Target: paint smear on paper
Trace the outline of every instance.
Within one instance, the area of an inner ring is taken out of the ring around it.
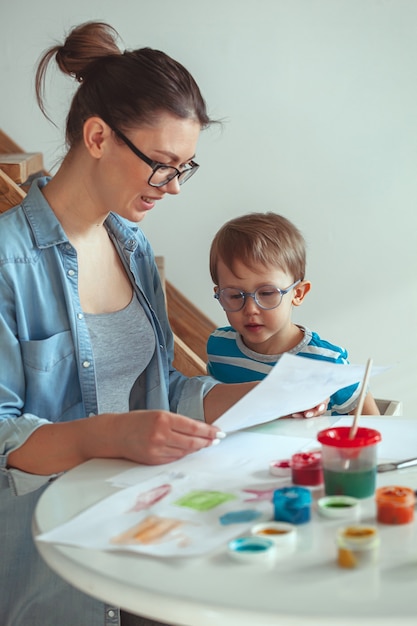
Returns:
[[[198,491],[193,491],[173,503],[176,505],[191,508],[198,511],[207,511],[228,501],[236,499],[234,495],[218,491],[204,491],[196,490]]]
[[[247,509],[245,510],[229,512],[221,516],[219,519],[220,524],[224,525],[228,525],[247,522],[255,520],[259,518],[262,514],[262,513],[253,509]]]
[[[255,497],[245,499],[246,502],[257,501],[267,501],[271,502],[272,500],[274,489],[243,489],[243,492],[251,493]]]
[[[165,540],[173,538],[173,533],[185,523],[181,520],[169,518],[165,518],[152,515],[146,518],[126,531],[112,538],[110,542],[114,544],[142,544],[146,545],[158,543]]]
[[[161,500],[172,491],[172,486],[169,484],[163,484],[148,491],[143,493],[139,494],[136,500],[134,506],[127,512],[134,512],[146,509],[152,506]]]

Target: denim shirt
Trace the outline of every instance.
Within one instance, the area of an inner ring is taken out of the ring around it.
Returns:
[[[46,177],[35,180],[23,202],[0,216],[0,491],[0,533],[7,540],[2,542],[0,601],[0,624],[37,625],[35,608],[41,601],[38,595],[33,606],[27,598],[34,598],[34,584],[43,589],[48,584],[36,568],[42,568],[42,563],[31,566],[38,557],[31,538],[30,524],[36,502],[45,485],[54,477],[37,476],[7,467],[7,455],[23,444],[36,429],[47,423],[69,421],[97,414],[97,395],[93,351],[78,294],[78,265],[76,252],[40,190],[49,181]],[[156,336],[156,350],[146,371],[135,383],[130,398],[130,409],[165,409],[203,420],[203,397],[217,382],[209,377],[187,378],[172,368],[173,338],[167,317],[163,292],[152,249],[143,233],[138,227],[114,214],[108,214],[105,225],[130,278],[136,294],[150,321]],[[99,622],[77,599],[83,618],[75,619],[74,599],[54,601],[51,595],[39,614],[39,625],[46,626],[49,622],[42,613],[46,606],[50,612],[51,623],[65,626],[117,624],[119,619],[114,611],[105,613],[102,604],[83,595],[86,606],[101,606]],[[28,597],[16,596],[12,602],[9,591],[23,589],[26,577]],[[16,614],[1,614],[8,601]],[[17,611],[29,610],[26,617]],[[55,577],[54,586],[62,583]],[[127,355],[127,361],[134,359],[133,355]]]

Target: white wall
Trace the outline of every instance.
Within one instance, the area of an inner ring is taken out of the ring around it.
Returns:
[[[213,298],[207,260],[211,238],[225,220],[251,210],[283,212],[301,228],[308,241],[308,275],[314,287],[294,319],[318,331],[323,337],[347,347],[352,362],[359,363],[372,356],[376,364],[394,364],[394,369],[371,380],[376,397],[403,399],[405,413],[411,415],[417,402],[417,340],[416,237],[417,215],[417,0],[211,0],[203,3],[196,0],[118,0],[38,0],[33,3],[1,0],[0,29],[0,126],[28,151],[42,151],[50,170],[63,151],[62,125],[73,83],[55,76],[48,90],[51,115],[61,128],[52,127],[37,109],[33,87],[34,65],[41,52],[74,25],[93,18],[107,21],[117,28],[127,48],[149,46],[162,49],[187,65],[199,83],[213,117],[226,119],[222,133],[212,129],[202,134],[197,157],[202,166],[197,176],[184,187],[180,197],[166,199],[142,224],[157,253],[166,256],[168,278],[219,325],[226,319]]]

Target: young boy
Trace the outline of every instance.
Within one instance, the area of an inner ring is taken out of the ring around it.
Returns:
[[[251,213],[231,220],[221,227],[215,236],[210,249],[210,271],[214,284],[214,296],[225,310],[230,326],[219,328],[211,334],[207,342],[208,364],[208,374],[225,383],[262,380],[285,352],[305,357],[343,364],[348,364],[348,355],[345,349],[321,339],[318,334],[305,327],[294,324],[291,319],[293,306],[300,306],[311,287],[310,281],[305,280],[306,250],[305,240],[300,232],[289,220],[272,212],[264,213]],[[331,396],[327,409],[335,414],[353,413],[359,398],[359,383],[340,390]],[[373,396],[368,391],[361,413],[371,415],[380,415]]]

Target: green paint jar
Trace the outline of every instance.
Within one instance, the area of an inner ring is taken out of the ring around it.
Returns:
[[[334,427],[319,432],[317,437],[322,446],[322,459],[325,494],[329,496],[334,495],[343,495],[361,499],[373,496],[375,492],[376,482],[377,445],[381,440],[381,435],[378,431],[368,428],[358,428],[354,438],[349,439],[350,427]]]

